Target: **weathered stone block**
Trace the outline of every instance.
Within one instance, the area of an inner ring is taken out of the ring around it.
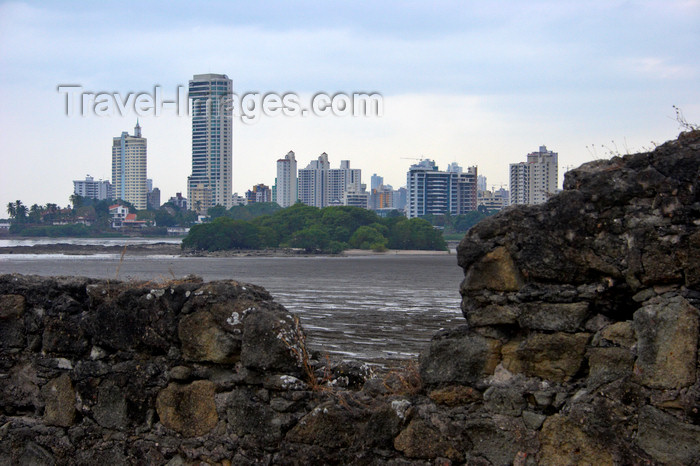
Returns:
[[[408,458],[423,459],[433,459],[439,457],[447,458],[453,461],[461,461],[464,459],[463,455],[460,451],[459,445],[442,437],[439,431],[422,419],[415,419],[394,439],[394,447],[399,451],[403,452]]]
[[[42,387],[41,393],[45,403],[44,418],[44,422],[49,425],[53,425],[63,427],[69,427],[73,425],[75,418],[75,393],[69,374],[65,373],[60,376],[50,381]]]
[[[165,426],[180,433],[186,437],[192,437],[204,435],[214,429],[219,420],[216,408],[215,397],[215,385],[209,381],[199,380],[187,385],[172,383],[158,393],[156,401],[156,409],[161,422]]]
[[[319,406],[301,419],[286,435],[287,441],[312,445],[320,445],[330,448],[345,448],[352,444],[353,440],[357,433],[358,423],[353,422],[349,411],[333,404],[326,403]]]
[[[633,315],[634,327],[637,337],[637,358],[634,369],[641,383],[651,388],[669,389],[685,387],[693,384],[696,380],[698,332],[698,310],[681,296],[667,297],[662,296],[651,299]]]
[[[491,374],[500,361],[500,351],[501,345],[499,341],[484,337],[463,327],[455,330],[440,332],[432,339],[429,348],[420,355],[420,372],[423,382],[428,385],[441,384],[457,384],[470,385]]]
[[[634,357],[630,349],[617,347],[608,347],[606,348],[589,348],[588,352],[589,370],[589,375],[588,386],[595,386],[632,375],[632,371],[634,362]]]
[[[226,402],[226,417],[228,424],[234,433],[239,436],[252,435],[266,442],[279,441],[282,437],[282,428],[288,420],[288,415],[278,414],[266,403],[262,400],[251,390],[240,389],[229,393]]]
[[[503,366],[510,371],[516,373],[523,373],[529,376],[534,376],[558,382],[567,382],[578,372],[584,359],[586,346],[591,334],[585,333],[568,334],[559,332],[552,334],[544,334],[538,333],[532,334],[523,340],[513,340],[502,347],[503,361]]]
[[[524,280],[513,259],[505,247],[498,247],[489,252],[477,262],[470,267],[466,274],[462,287],[463,292],[485,289],[497,291],[516,291],[524,284]]]
[[[463,431],[473,444],[467,464],[481,464],[504,465],[517,463],[516,460],[533,455],[539,447],[539,443],[535,433],[528,431],[522,419],[498,414],[490,414],[481,418],[472,418],[467,420]],[[484,463],[483,459],[487,459],[488,463]]]
[[[638,431],[636,439],[636,443],[656,461],[667,464],[696,464],[700,459],[700,426],[684,423],[673,416],[650,406],[645,406],[640,409]]]
[[[492,412],[510,416],[520,416],[527,403],[522,392],[516,387],[509,387],[493,386],[488,388],[483,396],[487,409]]]
[[[680,251],[678,252],[684,272],[686,287],[697,289],[700,285],[700,231],[697,231],[688,238],[688,249],[685,251]]]
[[[620,322],[616,322],[601,329],[594,337],[592,343],[595,346],[608,346],[612,345],[625,348],[631,348],[636,342],[636,338],[632,321],[622,321]]]
[[[126,428],[129,422],[127,414],[127,404],[123,388],[116,385],[110,381],[106,381],[100,387],[98,391],[97,403],[93,408],[94,417],[96,422],[102,426],[111,429],[122,429]]]
[[[200,310],[182,317],[178,326],[178,335],[182,344],[183,357],[187,360],[194,361],[205,361],[219,363],[234,363],[240,359],[241,338],[223,329],[210,312],[205,310]]]
[[[589,306],[587,302],[564,303],[546,303],[539,302],[535,303],[521,304],[522,312],[519,317],[518,321],[521,327],[528,329],[563,332],[574,332],[578,331],[589,314],[588,310]]]
[[[23,347],[25,344],[25,329],[23,316],[25,308],[25,299],[22,295],[10,294],[0,296],[0,348],[12,348]]]
[[[304,335],[299,323],[290,314],[274,310],[256,310],[251,312],[246,316],[244,326],[241,351],[241,361],[246,368],[258,371],[265,371],[280,372],[288,374],[298,374],[300,365],[306,351]]]
[[[601,443],[587,435],[584,431],[561,415],[557,414],[546,419],[542,427],[540,436],[541,448],[539,455],[539,464],[556,466],[565,465],[611,465],[615,464],[613,456]]]
[[[464,315],[470,327],[491,326],[493,325],[516,324],[520,315],[521,311],[519,307],[515,305],[499,305],[493,304],[482,307],[466,304],[471,299],[468,297],[464,297],[462,306]]]
[[[478,401],[482,399],[482,394],[474,388],[460,385],[452,385],[441,388],[430,391],[429,398],[437,404],[442,404],[448,406],[455,406],[468,404]]]

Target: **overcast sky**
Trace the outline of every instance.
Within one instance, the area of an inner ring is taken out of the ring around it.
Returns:
[[[300,169],[326,151],[332,167],[349,158],[352,167],[362,169],[365,183],[376,172],[396,188],[405,184],[406,171],[413,158],[433,158],[442,169],[455,160],[464,167],[475,165],[492,186],[508,183],[508,166],[542,145],[559,153],[560,170],[597,158],[609,157],[608,151],[634,152],[675,137],[679,131],[672,105],[680,107],[689,121],[700,123],[700,1],[575,1],[287,2],[175,1],[153,2],[0,2],[0,202],[20,199],[26,204],[54,202],[64,206],[73,190],[72,180],[91,174],[96,178],[111,178],[111,139],[124,131],[132,132],[137,116],[133,111],[109,116],[65,115],[65,96],[56,90],[60,84],[80,85],[85,91],[114,93],[149,92],[158,84],[167,100],[196,73],[222,73],[233,79],[235,93],[297,93],[303,101],[315,93],[379,92],[383,97],[383,117],[262,117],[254,125],[234,121],[234,191],[242,193],[257,183],[273,184],[276,160],[294,149]],[[186,179],[191,171],[191,120],[165,108],[160,116],[139,117],[144,137],[148,137],[148,175],[161,190],[163,202],[178,191],[186,192]]]

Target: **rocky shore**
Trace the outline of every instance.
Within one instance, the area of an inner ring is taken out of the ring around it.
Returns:
[[[309,354],[299,321],[260,287],[229,281],[204,283],[193,277],[168,283],[120,282],[71,277],[0,276],[0,464],[498,464],[700,464],[700,371],[698,365],[700,289],[700,132],[685,133],[651,152],[589,163],[565,175],[565,190],[544,205],[512,207],[480,223],[459,243],[458,260],[466,275],[461,287],[465,326],[436,334],[416,363],[378,375],[361,362],[327,361],[322,354]]]
[[[139,244],[130,244],[126,246],[106,245],[85,245],[61,243],[42,244],[27,246],[14,246],[0,247],[0,254],[37,254],[88,255],[103,254],[119,255],[123,253],[130,256],[163,255],[190,257],[289,257],[329,255],[326,253],[320,253],[308,252],[302,249],[285,248],[253,250],[231,250],[217,251],[183,250],[179,244],[167,243]],[[391,255],[395,254],[408,255],[437,255],[448,254],[447,251],[413,250],[389,250],[381,252],[375,252],[370,250],[350,249],[333,256]]]
[[[123,253],[131,255],[180,255],[182,251],[179,244],[165,243],[143,244],[134,244],[126,246],[112,245],[97,245],[93,244],[87,245],[60,243],[52,244],[40,244],[28,246],[16,246],[0,247],[0,254],[49,254],[82,255],[107,254],[120,255]]]

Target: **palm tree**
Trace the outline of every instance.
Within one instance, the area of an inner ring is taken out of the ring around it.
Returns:
[[[76,209],[77,209],[82,206],[83,202],[83,197],[79,195],[74,193],[74,194],[70,196],[70,202],[72,203],[74,211]]]
[[[15,218],[19,221],[23,222],[26,219],[28,210],[26,206],[19,200],[18,199],[15,203],[15,208],[16,214]]]
[[[9,217],[14,218],[16,215],[16,208],[14,203],[13,202],[9,202],[7,205],[7,213],[11,216]]]
[[[40,223],[41,218],[41,214],[43,210],[43,208],[37,204],[33,204],[30,208],[29,213],[29,217],[32,223]]]

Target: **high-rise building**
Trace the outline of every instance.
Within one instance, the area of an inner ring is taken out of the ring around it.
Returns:
[[[109,199],[113,198],[112,186],[108,180],[99,180],[95,181],[93,177],[87,174],[85,180],[74,180],[74,194],[84,197],[100,200]]]
[[[161,197],[161,193],[159,188],[155,187],[150,190],[147,194],[147,205],[148,209],[159,209],[161,204],[160,201]]]
[[[480,191],[486,191],[487,189],[487,180],[485,176],[483,175],[478,175],[477,182],[477,189]]]
[[[375,210],[388,209],[393,208],[393,196],[394,192],[391,186],[385,186],[382,184],[377,187],[372,189],[370,196],[369,207],[371,210]]]
[[[477,209],[477,191],[476,187],[477,177],[477,167],[470,167],[466,173],[456,163],[450,165],[450,171],[441,172],[433,160],[424,160],[411,166],[407,175],[407,187],[406,214],[408,218],[421,217],[427,215],[459,215]]]
[[[369,193],[365,190],[360,191],[347,191],[343,193],[342,205],[346,206],[357,207],[367,209],[369,201]]]
[[[275,188],[275,201],[283,208],[288,207],[296,203],[298,198],[297,189],[298,185],[297,168],[297,163],[294,152],[290,151],[284,158],[277,160],[277,174]]]
[[[141,128],[137,121],[133,137],[126,132],[122,132],[121,136],[113,138],[112,155],[112,182],[115,199],[121,199],[131,203],[137,210],[147,209],[147,140],[141,136]]]
[[[298,183],[299,200],[306,205],[322,208],[328,205],[329,192],[328,179],[329,163],[327,154],[324,152],[319,156],[318,160],[311,161],[307,167],[298,171],[299,185]]]
[[[339,169],[328,169],[328,200],[327,205],[343,205],[343,199],[346,192],[361,192],[361,169],[350,169],[350,161],[346,160],[342,160]]]
[[[557,192],[558,172],[558,153],[549,150],[544,145],[539,147],[539,151],[528,154],[526,162],[510,164],[510,204],[542,204],[550,197]]]
[[[509,191],[501,187],[499,190],[478,190],[478,198],[477,202],[480,207],[482,206],[489,210],[501,210],[509,205]]]
[[[392,196],[393,208],[401,211],[405,210],[407,203],[407,187],[402,187],[393,191]]]
[[[373,191],[379,188],[379,186],[383,185],[383,176],[378,176],[376,173],[371,176],[370,191]]]
[[[459,215],[464,214],[468,212],[477,210],[478,206],[478,186],[477,188],[478,180],[477,169],[476,165],[471,167],[468,167],[466,172],[462,171],[461,166],[459,172],[451,172],[456,176],[457,182],[457,203],[456,214]]]
[[[246,196],[247,203],[256,203],[271,202],[272,197],[272,193],[270,188],[263,184],[260,184],[253,186],[253,189],[246,192]]]
[[[175,195],[177,196],[171,197],[169,198],[168,202],[171,203],[176,206],[180,209],[186,209],[187,207],[187,199],[179,192]]]
[[[207,209],[216,205],[221,205],[227,208],[232,207],[232,150],[233,144],[232,125],[233,109],[229,100],[232,94],[232,80],[225,75],[216,74],[195,75],[189,83],[189,97],[191,101],[192,123],[192,173],[188,178],[188,196],[189,208],[196,210],[200,213],[206,213]]]
[[[463,168],[456,162],[452,162],[452,163],[448,165],[446,172],[451,173],[461,173],[463,172]]]
[[[305,204],[321,208],[334,205],[344,205],[345,192],[362,192],[361,169],[350,169],[350,162],[346,160],[341,161],[340,168],[331,170],[327,155],[324,151],[317,160],[311,161],[307,167],[298,171],[298,186],[299,200]]]

